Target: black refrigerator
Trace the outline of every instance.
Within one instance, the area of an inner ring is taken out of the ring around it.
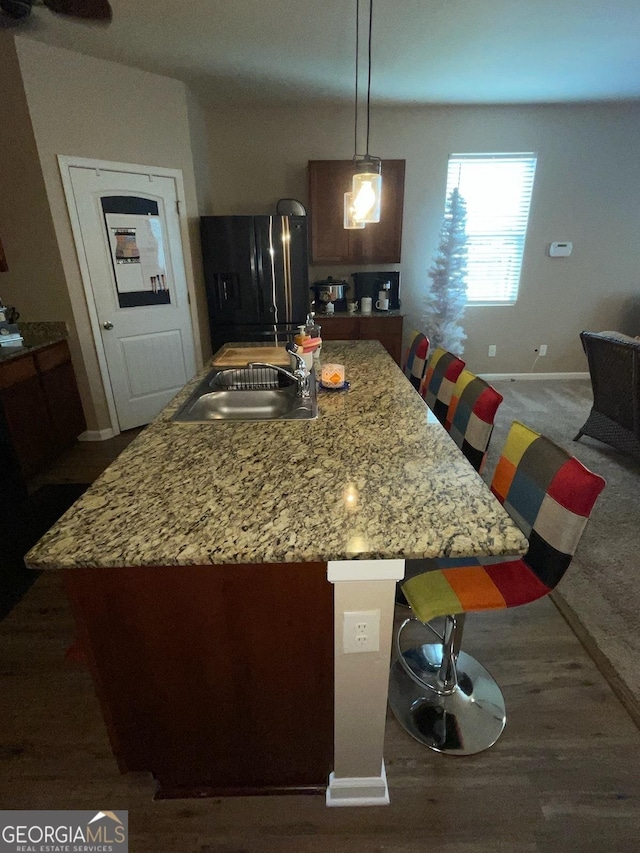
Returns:
[[[203,216],[200,221],[205,283],[212,345],[214,353],[223,343],[234,341],[252,341],[264,343],[283,343],[292,338],[297,326],[305,322],[310,303],[310,291],[308,277],[307,219],[303,216]]]

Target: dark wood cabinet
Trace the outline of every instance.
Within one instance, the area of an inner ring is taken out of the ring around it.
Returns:
[[[59,341],[47,347],[0,364],[0,398],[9,439],[17,456],[24,476],[31,477],[63,450],[70,446],[86,428],[86,424],[68,347],[66,341]]]
[[[402,224],[405,164],[405,160],[383,160],[382,165],[382,198],[381,219],[379,223],[367,224],[363,230],[345,230],[343,226],[343,205],[344,193],[350,191],[354,168],[352,160],[337,160],[319,161],[308,162],[310,217],[310,249],[312,262],[330,264],[354,263],[358,264],[381,263],[399,263],[401,259]]]
[[[51,430],[48,412],[34,359],[30,356],[0,365],[0,396],[10,442],[17,457],[24,477],[28,478],[41,469],[50,456]]]
[[[323,340],[379,340],[394,359],[398,365],[401,365],[402,349],[403,316],[365,316],[334,317],[323,315],[317,315],[317,319],[321,326]]]
[[[152,771],[158,784],[157,798],[250,794],[324,792],[333,761],[333,694],[334,671],[333,588],[327,579],[325,563],[286,563],[92,569],[80,568],[63,573],[76,617],[79,641],[93,673],[113,749],[121,771]]]

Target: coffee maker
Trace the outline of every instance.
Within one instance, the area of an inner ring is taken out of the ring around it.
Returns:
[[[379,301],[379,294],[384,290],[389,301],[389,310],[394,311],[400,309],[401,304],[399,296],[400,290],[400,271],[381,271],[379,272],[359,272],[350,274],[354,280],[355,299],[359,302],[364,297],[371,297],[374,312],[381,313],[388,313],[377,308],[375,303]]]

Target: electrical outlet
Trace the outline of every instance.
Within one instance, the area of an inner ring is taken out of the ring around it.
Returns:
[[[547,344],[543,344],[539,346],[539,355],[542,356],[546,356],[547,352]]]
[[[378,609],[369,611],[346,611],[343,615],[343,650],[345,654],[349,653],[372,652],[379,651],[380,635],[380,616],[382,612]]]
[[[497,349],[496,345],[490,345],[488,349],[488,356],[491,357],[495,357]]]

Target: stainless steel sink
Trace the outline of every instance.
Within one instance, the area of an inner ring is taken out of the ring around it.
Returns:
[[[296,382],[274,368],[263,367],[255,368],[248,367],[212,371],[201,381],[192,393],[172,417],[177,422],[242,421],[287,420],[313,419],[317,417],[317,396],[314,374],[310,376],[308,397],[299,397]]]

